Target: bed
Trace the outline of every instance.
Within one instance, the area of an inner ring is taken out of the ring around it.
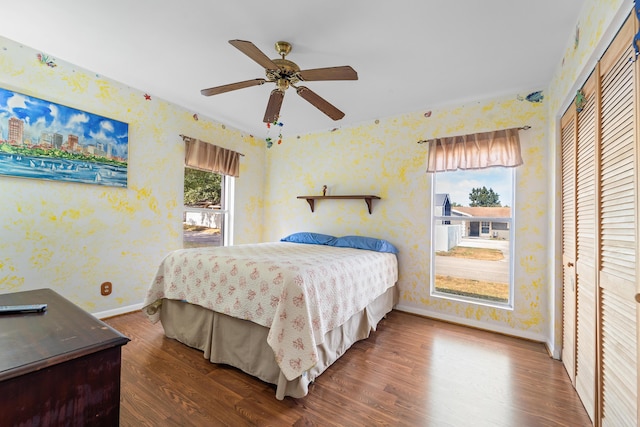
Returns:
[[[276,398],[282,400],[286,396],[297,398],[307,395],[309,385],[355,342],[367,338],[381,320],[394,306],[397,298],[395,286],[398,276],[396,249],[387,241],[357,236],[334,237],[313,233],[295,233],[278,242],[177,250],[167,255],[160,265],[143,304],[143,311],[153,323],[161,321],[166,336],[203,351],[204,357],[215,363],[228,364],[276,386]]]

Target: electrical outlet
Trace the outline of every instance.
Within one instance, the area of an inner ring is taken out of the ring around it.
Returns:
[[[101,291],[101,295],[106,296],[111,294],[112,290],[112,283],[110,282],[103,282],[100,287]]]

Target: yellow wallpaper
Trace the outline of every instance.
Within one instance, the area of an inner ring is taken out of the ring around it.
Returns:
[[[451,106],[425,106],[424,111],[381,119],[354,127],[296,137],[286,137],[283,143],[267,151],[268,172],[265,196],[265,239],[274,240],[295,231],[318,231],[336,235],[361,234],[387,239],[400,248],[399,309],[545,341],[554,355],[558,355],[561,332],[561,284],[556,266],[561,255],[558,250],[558,177],[556,122],[574,87],[605,36],[612,37],[617,29],[614,21],[630,12],[633,2],[629,0],[586,0],[549,87],[508,96]],[[531,129],[520,133],[525,164],[516,171],[515,238],[515,295],[514,310],[497,309],[429,297],[429,243],[430,180],[424,171],[426,148],[415,141],[436,136],[448,136],[530,124]],[[362,201],[317,201],[315,213],[311,213],[305,201],[296,199],[297,195],[320,194],[322,185],[328,185],[330,194],[376,194],[383,198],[373,202],[373,215],[368,214]],[[526,102],[526,94],[543,89],[543,103]]]
[[[2,199],[0,215],[0,293],[49,287],[91,312],[103,312],[141,303],[159,262],[169,251],[182,246],[182,208],[184,147],[180,133],[245,153],[241,163],[241,177],[236,180],[236,213],[234,235],[238,243],[259,241],[262,233],[262,203],[265,148],[263,142],[162,100],[77,67],[53,57],[55,68],[38,61],[37,51],[0,37],[0,85],[5,88],[129,123],[128,188],[120,188],[0,176],[0,192]],[[101,296],[99,286],[105,280],[113,283],[113,293],[106,297]]]
[[[546,110],[544,102],[526,101],[527,92],[511,96],[440,108],[427,108],[423,111],[379,120],[350,128],[286,139],[267,153],[269,171],[266,190],[265,233],[266,240],[276,240],[294,231],[318,231],[335,235],[358,234],[387,239],[399,248],[400,280],[400,308],[423,314],[459,317],[524,330],[535,336],[542,334],[545,327],[546,296],[543,289],[547,282],[545,258],[547,243],[546,227],[548,216],[546,201],[547,176],[545,172],[546,158]],[[462,134],[528,125],[532,128],[521,133],[524,164],[517,172],[516,223],[515,310],[493,309],[429,296],[430,204],[431,178],[425,171],[427,146],[417,144],[418,140],[439,136]],[[318,200],[313,214],[305,201],[296,199],[297,195],[320,194],[323,185],[327,185],[331,194],[375,194],[382,198],[373,202],[373,213],[369,215],[362,200]]]
[[[586,0],[574,29],[574,34],[565,47],[563,58],[559,58],[559,62],[550,85],[549,108],[552,115],[557,116],[563,114],[559,110],[568,97],[574,98],[569,92],[580,77],[585,80],[588,75],[583,75],[585,71],[590,74],[594,64],[589,62],[601,42],[608,44],[620,25],[611,26],[617,14],[627,15],[631,11],[633,0]],[[608,39],[603,39],[606,31],[612,31]]]
[[[553,171],[548,194],[550,211],[555,213],[548,219],[550,242],[547,258],[551,285],[547,289],[549,300],[551,304],[549,311],[549,345],[555,356],[559,356],[559,350],[562,345],[562,255],[560,238],[561,234],[561,198],[560,185],[561,169],[560,162],[561,154],[557,123],[568,106],[574,99],[575,93],[584,82],[593,69],[596,63],[633,7],[633,0],[586,0],[574,29],[574,37],[568,41],[561,59],[549,87],[549,116],[547,133],[550,137],[546,148],[549,153],[548,171]]]
[[[181,246],[183,146],[179,133],[191,136],[242,152],[241,177],[235,180],[234,243],[277,240],[290,232],[309,230],[339,235],[360,234],[385,238],[400,248],[400,309],[545,340],[558,336],[558,273],[553,266],[557,261],[557,146],[555,121],[589,60],[621,9],[631,9],[631,0],[586,0],[576,28],[578,43],[571,36],[549,87],[458,105],[440,106],[425,105],[424,110],[310,135],[285,135],[283,143],[266,150],[264,141],[225,126],[157,98],[145,99],[144,88],[133,89],[55,58],[56,67],[49,67],[37,60],[38,51],[0,37],[0,86],[126,122],[130,124],[129,181],[128,189],[14,178],[0,176],[0,293],[44,287],[52,288],[93,313],[139,304],[160,260],[171,250]],[[532,128],[520,133],[525,164],[517,170],[515,274],[515,306],[512,312],[429,297],[430,178],[424,171],[427,146],[415,143],[420,139],[528,125]],[[298,195],[319,194],[323,185],[328,185],[328,194],[378,194],[382,199],[373,201],[373,214],[369,215],[363,200],[317,201],[315,214]],[[111,280],[115,292],[106,298],[99,295],[99,283]],[[543,103],[526,101],[527,94],[543,89]]]

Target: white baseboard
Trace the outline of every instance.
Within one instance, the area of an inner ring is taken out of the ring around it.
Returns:
[[[435,319],[498,333],[534,341],[540,342],[546,345],[548,350],[553,358],[559,359],[560,356],[550,344],[549,338],[542,334],[529,332],[492,324],[431,311],[399,304],[394,307],[396,310],[419,315]],[[140,310],[141,310],[144,304],[140,303],[114,309],[91,314],[99,319],[103,319]]]
[[[545,335],[511,328],[475,320],[453,316],[441,313],[398,304],[394,307],[396,310],[410,313],[448,322],[462,325],[498,333],[515,337],[543,343],[548,346],[548,339]]]
[[[141,310],[143,306],[143,302],[138,304],[135,304],[110,310],[102,311],[103,312],[92,313],[93,316],[99,319],[103,319],[119,315]]]

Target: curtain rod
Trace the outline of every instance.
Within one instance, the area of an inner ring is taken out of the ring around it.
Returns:
[[[180,137],[184,139],[183,140],[186,138],[193,140],[194,138],[186,136],[182,134],[179,134]],[[240,156],[244,157],[245,155],[242,153],[237,152]],[[233,151],[235,150],[231,150],[229,151]]]
[[[519,130],[527,130],[531,128],[531,126],[527,125],[524,126],[516,128]],[[427,140],[420,140],[416,142],[419,144],[427,143],[429,141]]]

